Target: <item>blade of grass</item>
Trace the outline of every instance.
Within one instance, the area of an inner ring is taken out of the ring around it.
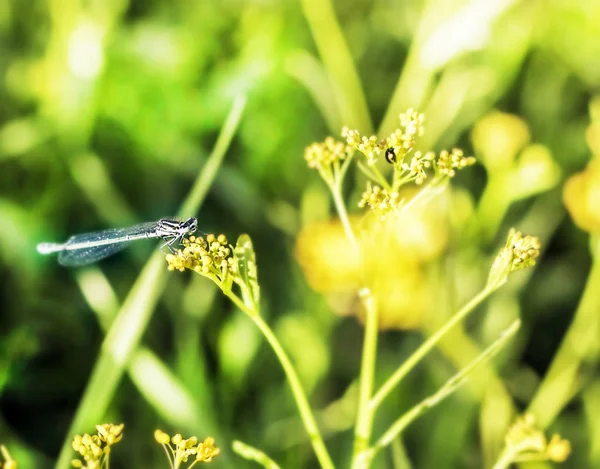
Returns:
[[[600,295],[597,288],[600,283],[600,242],[596,240],[592,247],[593,251],[592,255],[593,261],[586,285],[572,322],[550,367],[529,406],[528,411],[534,414],[539,425],[543,428],[548,427],[569,402],[578,389],[582,371],[587,361],[593,360],[597,356],[598,350],[597,339],[600,332]]]
[[[405,428],[425,412],[438,404],[464,384],[472,371],[482,363],[489,360],[499,353],[510,339],[514,336],[519,329],[521,324],[518,318],[489,346],[474,360],[464,368],[459,371],[453,376],[439,389],[433,394],[423,400],[396,420],[390,427],[372,447],[370,456],[371,458],[380,450],[394,441],[402,432]]]
[[[318,59],[305,50],[298,50],[291,53],[285,62],[285,71],[303,85],[311,96],[326,122],[331,133],[338,134],[343,126],[336,100],[334,90],[328,75],[321,63]]]
[[[88,430],[96,424],[100,424],[113,397],[131,354],[135,351],[163,289],[166,271],[163,253],[157,250],[146,264],[125,300],[102,345],[101,352],[61,450],[55,469],[62,469],[68,466],[72,457],[71,437],[75,434]],[[179,212],[180,216],[191,216],[198,211],[222,161],[237,128],[246,102],[245,97],[238,97],[234,103],[212,152]]]
[[[197,400],[163,361],[147,347],[139,346],[126,366],[131,380],[161,418],[181,431],[196,431],[201,424],[201,432],[219,439],[213,417],[209,411],[200,416]],[[103,330],[108,330],[120,307],[116,296],[108,280],[98,268],[88,268],[76,273],[76,279],[83,296],[96,315]]]
[[[328,74],[332,82],[337,104],[342,121],[351,128],[357,128],[363,133],[372,134],[372,125],[366,101],[360,80],[350,52],[330,0],[302,0],[302,7],[313,37]]]

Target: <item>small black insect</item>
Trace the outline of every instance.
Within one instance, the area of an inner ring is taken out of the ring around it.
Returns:
[[[396,163],[397,159],[395,151],[393,147],[388,147],[385,153],[385,158],[388,163],[392,164]]]

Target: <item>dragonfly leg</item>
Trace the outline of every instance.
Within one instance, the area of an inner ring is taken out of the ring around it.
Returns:
[[[163,237],[164,244],[163,244],[160,249],[164,254],[175,253],[176,251],[172,246],[178,238],[179,237]],[[164,250],[165,247],[168,248],[168,252]]]

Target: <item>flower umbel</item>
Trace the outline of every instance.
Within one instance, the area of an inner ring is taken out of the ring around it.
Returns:
[[[415,148],[417,137],[423,136],[424,130],[424,115],[411,108],[404,113],[399,115],[400,124],[400,128],[396,129],[384,142],[388,149],[392,149],[394,153],[396,161],[387,161],[391,163],[402,162],[405,157]]]
[[[376,136],[365,137],[367,136],[361,136],[358,130],[354,130],[344,127],[341,132],[342,137],[345,138],[349,146],[361,152],[367,159],[367,164],[372,165],[376,163],[379,155],[389,146],[383,142],[379,142]]]
[[[188,469],[199,463],[204,462],[208,463],[219,454],[220,449],[214,446],[214,440],[211,436],[199,443],[197,438],[193,436],[185,440],[181,434],[176,434],[171,437],[166,433],[158,429],[154,433],[155,440],[163,446],[169,460],[172,469],[176,469],[180,468],[182,463],[187,463],[189,459],[193,462],[187,466]]]
[[[314,143],[306,148],[304,157],[309,167],[312,168],[321,169],[327,166],[331,166],[333,163],[344,160],[347,156],[350,149],[349,147],[341,142],[337,141],[331,137],[327,137],[323,143]]]
[[[435,167],[437,171],[450,177],[454,177],[457,169],[462,169],[473,164],[477,161],[473,156],[465,157],[463,151],[455,148],[450,152],[443,150],[435,161]]]
[[[183,248],[166,255],[169,270],[176,270],[183,271],[187,268],[210,278],[218,283],[224,282],[229,274],[234,274],[236,270],[235,262],[231,256],[232,250],[225,235],[221,234],[217,236],[210,234],[205,237],[199,236],[192,236],[183,240]]]
[[[124,424],[115,425],[113,424],[96,425],[97,435],[91,435],[87,434],[81,435],[75,435],[72,444],[73,449],[80,454],[81,458],[72,460],[72,466],[76,468],[95,469],[100,469],[108,466],[111,446],[121,441],[123,434]]]
[[[409,163],[401,163],[401,169],[403,170],[402,179],[403,183],[411,181],[415,181],[416,185],[421,185],[427,177],[427,173],[426,170],[432,167],[432,162],[435,158],[435,154],[432,152],[423,153],[417,150]]]

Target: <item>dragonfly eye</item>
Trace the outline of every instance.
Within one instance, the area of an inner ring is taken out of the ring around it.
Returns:
[[[195,232],[197,229],[197,219],[193,217],[189,217],[185,222],[184,225],[190,234],[191,233]]]

